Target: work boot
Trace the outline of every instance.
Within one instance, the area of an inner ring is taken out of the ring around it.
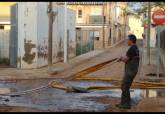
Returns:
[[[122,104],[117,104],[116,107],[126,109],[130,109],[132,107],[130,105]]]

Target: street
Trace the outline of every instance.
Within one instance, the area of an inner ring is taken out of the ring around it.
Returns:
[[[93,90],[88,93],[67,92],[56,88],[43,88],[43,89],[25,94],[17,97],[1,96],[0,95],[1,99],[0,103],[2,107],[0,111],[4,111],[4,110],[8,112],[13,111],[39,111],[43,112],[44,111],[48,112],[50,111],[67,112],[65,111],[74,112],[78,111],[81,112],[101,112],[132,111],[152,111],[146,109],[148,103],[153,110],[154,111],[164,111],[165,104],[164,97],[164,93],[165,93],[164,89],[156,89],[152,90],[142,89],[131,89],[132,104],[132,108],[129,110],[119,109],[114,106],[120,102],[120,98],[121,92],[120,88],[116,89],[102,90]],[[9,77],[9,80],[1,80],[0,88],[3,88],[0,93],[8,93],[19,92],[23,91],[42,86],[48,84],[52,80],[56,79],[58,80],[62,78],[67,78],[73,74],[82,70],[89,67],[107,60],[112,59],[119,56],[124,55],[124,54],[128,48],[125,41],[114,48],[109,49],[104,53],[90,59],[76,66],[69,69],[56,74],[52,75],[47,74],[47,78],[33,79],[19,79]],[[101,77],[106,79],[111,78],[122,79],[123,75],[124,65],[123,63],[116,63],[112,65],[108,64],[103,68],[99,70],[82,77],[82,78],[87,77]],[[97,85],[102,86],[110,86],[114,84],[110,81],[84,80],[71,80],[65,82],[65,85],[85,88],[89,86]],[[142,42],[138,40],[138,45],[141,51]],[[139,80],[139,72],[135,80]],[[152,103],[157,101],[162,101],[159,103]],[[38,71],[38,75],[43,73]],[[35,72],[31,72],[31,75],[35,74]],[[148,92],[148,95],[145,93]]]

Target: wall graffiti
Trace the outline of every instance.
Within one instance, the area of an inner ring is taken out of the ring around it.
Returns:
[[[47,43],[44,39],[44,44],[43,42],[40,46],[39,44],[37,50],[38,48],[38,58],[40,58],[47,59],[48,57],[48,48]]]
[[[17,57],[17,66],[18,64],[20,68],[21,66],[21,57],[19,57],[21,56]]]
[[[47,59],[48,57],[48,50],[47,52],[48,48],[49,47],[40,45],[38,47],[38,58],[40,58]]]
[[[68,48],[68,53],[71,54],[75,54],[76,49],[74,47],[70,46]]]
[[[32,52],[32,48],[36,48],[36,45],[31,43],[33,41],[24,39],[24,47],[25,53],[23,57],[23,60],[29,64],[32,64],[36,54],[34,51],[32,54],[31,50]]]
[[[69,56],[71,53],[71,55],[74,54],[74,56],[76,52],[75,43],[74,41],[70,40],[69,42],[68,49]]]
[[[56,58],[60,59],[61,60],[64,55],[63,46],[62,38],[60,36],[60,39],[58,47],[59,50],[58,50]]]

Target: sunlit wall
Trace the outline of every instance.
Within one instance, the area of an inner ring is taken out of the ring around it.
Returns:
[[[0,2],[0,16],[6,16],[4,17],[9,16],[10,16],[10,6],[16,3],[14,2]]]

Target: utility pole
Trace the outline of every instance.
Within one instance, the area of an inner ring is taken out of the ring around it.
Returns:
[[[48,25],[49,23],[48,27],[49,25],[48,34],[48,68],[50,71],[50,69],[52,65],[52,33],[53,29],[52,31],[53,27],[53,17],[52,13],[53,15],[52,8],[52,2],[49,2],[48,7],[48,12],[47,10],[49,21]]]
[[[111,15],[112,13],[111,20],[111,31],[112,29],[111,35],[112,33],[111,42],[111,46],[115,45],[114,44],[115,38],[115,31],[114,33],[115,29],[114,31],[115,27],[113,26],[115,26],[116,12],[116,2],[112,2],[111,5]]]
[[[152,3],[148,2],[148,25],[147,38],[147,51],[148,61],[148,65],[150,65],[150,34],[151,20],[151,4]]]
[[[157,25],[156,30],[157,28],[157,78],[159,78],[160,66],[160,34],[161,28],[160,30],[160,25]]]
[[[128,9],[125,9],[124,16],[124,26],[125,24],[124,31],[124,39],[126,39],[127,35],[127,15],[126,10]]]
[[[68,44],[67,31],[67,2],[65,2],[65,6],[64,17],[64,63],[67,63],[68,61]]]
[[[48,24],[48,28],[49,26],[48,31],[48,70],[51,71],[52,61],[52,40],[53,42],[52,38],[53,24],[54,19],[57,13],[53,12],[52,3],[53,2],[49,2],[48,5],[48,7],[47,12],[49,21]]]
[[[103,25],[102,23],[103,29],[102,34],[103,36],[102,35],[103,39],[103,48],[105,48],[105,27],[104,29],[105,24],[104,26],[105,22],[104,11],[104,1],[103,4],[102,8],[103,10],[102,9],[103,21]]]

